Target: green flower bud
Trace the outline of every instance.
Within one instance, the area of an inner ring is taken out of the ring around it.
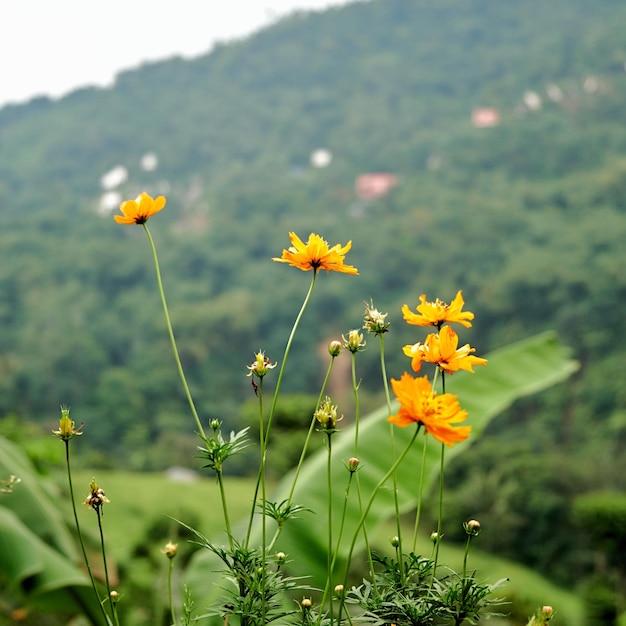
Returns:
[[[332,341],[331,341],[328,347],[329,354],[333,357],[337,357],[340,354],[342,346],[341,342],[337,341],[338,340],[334,340]]]

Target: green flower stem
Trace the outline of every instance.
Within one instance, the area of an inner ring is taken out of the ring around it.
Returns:
[[[262,537],[263,553],[265,553],[266,539],[266,483],[265,478],[266,456],[267,449],[264,423],[263,416],[263,405],[262,401],[263,395],[263,378],[259,378],[259,385],[258,393],[259,401],[259,433],[260,459],[259,470],[253,498],[253,504],[250,513],[245,545],[248,546],[250,536],[252,528],[259,491],[261,489],[262,533]]]
[[[309,302],[314,288],[317,272],[314,271],[311,283],[300,310],[292,327],[284,352],[279,372],[265,431],[265,447],[267,447],[272,422],[283,378],[286,368],[286,364],[296,331]],[[261,481],[261,467],[258,474],[253,497],[251,514],[246,535],[245,548],[249,543],[256,504]],[[260,451],[263,457],[265,450]]]
[[[233,550],[234,546],[230,520],[228,511],[228,507],[224,485],[222,469],[216,467],[215,470],[218,483],[224,518],[225,527],[228,537],[230,549]]]
[[[303,447],[295,472],[293,481],[290,490],[288,498],[288,504],[290,504],[294,493],[301,469],[303,465],[311,438],[317,422],[315,415],[315,413],[319,408],[323,399],[331,373],[336,356],[331,356],[331,360],[317,400],[316,407]]]
[[[76,507],[72,480],[71,473],[69,440],[65,440],[66,456],[66,464],[70,496],[74,518],[76,528],[83,557],[84,561],[91,583],[95,595],[98,603],[106,622],[111,623],[104,609],[102,601],[98,593],[95,581],[87,555],[78,518]]]
[[[332,510],[332,476],[331,472],[332,442],[332,436],[334,431],[327,431],[327,484],[328,510],[328,542],[327,565],[328,570],[327,577],[327,581],[326,585],[329,590],[332,586],[333,567],[334,561],[333,557]],[[333,610],[333,594],[330,592],[329,601],[329,610],[330,626],[333,626],[334,617]]]
[[[331,568],[333,572],[339,551],[344,528],[348,501],[354,472],[350,471],[347,485],[345,491],[342,512],[339,529],[333,556],[333,560]],[[327,584],[322,602],[323,605],[328,591],[330,591]]]
[[[315,283],[317,272],[314,271],[311,283],[300,310],[294,323],[287,342],[284,353],[279,373],[267,423],[265,438],[267,443],[278,397],[284,374],[286,369],[286,365],[288,357],[294,337],[303,315],[306,309],[311,297]]]
[[[399,505],[397,476],[395,470],[392,476],[392,481],[396,527],[396,535],[398,538],[398,547],[400,558],[398,561],[400,565],[400,572],[402,584],[405,584],[405,572],[402,563],[403,548],[402,547],[402,534]],[[381,372],[385,393],[388,415],[391,416],[391,402],[386,367],[384,345],[384,333],[379,334]],[[392,464],[395,460],[396,455],[395,440],[395,432],[393,424],[389,423]]]
[[[358,536],[365,521],[377,494],[391,476],[393,475],[412,447],[420,430],[420,424],[418,424],[414,433],[407,445],[386,473],[379,481],[374,488],[367,504],[362,513],[356,528],[347,554],[345,575],[344,582],[344,590],[347,586],[350,565]],[[341,614],[344,603],[343,597],[339,609],[339,620],[341,620]]]
[[[443,509],[444,476],[445,444],[441,443],[440,470],[439,493],[437,537],[435,547],[434,559],[431,582],[431,587],[434,580],[437,566],[439,551],[439,547],[441,540]],[[442,387],[442,393],[445,394],[446,382],[445,373],[442,369],[441,373]],[[439,368],[436,370],[435,377],[436,380],[436,374]],[[434,387],[435,380],[433,380],[433,385]]]
[[[438,523],[437,526],[437,535],[435,544],[433,564],[431,580],[431,588],[434,581],[438,561],[439,547],[441,540],[443,509],[444,474],[445,444],[441,443],[440,470],[439,493]]]
[[[170,617],[172,626],[176,626],[176,618],[173,600],[172,584],[173,572],[173,559],[169,559],[168,580],[168,594],[170,610]]]
[[[472,535],[468,535],[465,550],[463,562],[462,577],[466,579],[467,571],[467,563]]]
[[[100,507],[96,509],[96,511],[100,536],[101,548],[105,577],[105,581],[107,590],[108,598],[111,608],[112,617],[115,625],[119,626],[119,622],[117,612],[116,605],[113,601],[111,595],[110,579],[109,577],[105,546],[103,529],[102,524],[102,517]]]
[[[354,449],[354,457],[358,458],[358,444],[360,416],[360,404],[358,390],[359,386],[356,377],[356,352],[352,352],[351,365],[351,373],[352,383],[355,405],[355,426]],[[373,560],[366,527],[364,523],[363,528],[363,533],[366,549],[366,553],[370,572],[374,587],[376,589]],[[363,508],[362,495],[360,485],[360,479],[358,474],[356,478],[357,490],[357,494],[360,512],[362,512]]]
[[[359,429],[360,401],[359,403],[358,385],[356,379],[356,352],[351,352],[351,377],[355,406],[355,424],[354,447],[353,456],[358,458],[358,449]]]
[[[420,473],[420,478],[418,490],[418,498],[416,512],[414,531],[413,536],[412,551],[415,552],[417,542],[418,532],[421,516],[423,493],[424,479],[426,455],[428,441],[427,434],[425,431],[424,436],[424,440]]]
[[[296,486],[306,455],[311,438],[314,431],[317,420],[315,416],[315,412],[319,409],[326,390],[333,366],[336,357],[331,355],[331,360],[317,400],[316,407],[300,456],[298,463],[295,470],[294,476],[287,499],[287,507],[290,506]],[[278,527],[268,549],[272,550],[280,534],[282,527]]]
[[[261,522],[262,528],[262,555],[265,560],[266,554],[266,504],[267,500],[266,489],[266,454],[267,450],[263,416],[263,376],[259,380],[259,387],[258,391],[259,401],[259,438],[261,454],[261,459],[259,471],[259,476],[261,487],[261,502],[262,518]],[[265,598],[266,580],[266,566],[262,568],[261,592],[262,597]],[[262,606],[261,624],[264,624],[266,616],[266,605],[263,601]]]
[[[162,281],[159,263],[155,244],[148,228],[144,222],[143,226],[149,241],[153,256],[158,286],[164,312],[165,319],[172,349],[181,381],[183,386],[188,403],[196,424],[199,433],[204,440],[206,440],[206,436],[194,404],[193,400],[184,372],[178,351],[171,322]]]

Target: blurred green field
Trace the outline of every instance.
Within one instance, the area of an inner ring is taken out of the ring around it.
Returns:
[[[78,498],[88,493],[90,481],[94,478],[110,500],[104,507],[103,524],[107,546],[113,556],[120,562],[127,561],[132,552],[149,533],[150,529],[160,522],[167,523],[171,530],[169,535],[163,538],[163,544],[170,538],[174,539],[179,531],[178,524],[173,520],[180,520],[191,525],[206,536],[218,539],[222,536],[226,540],[224,533],[224,520],[217,482],[211,478],[198,478],[192,481],[174,480],[164,473],[133,473],[117,471],[102,471],[77,470],[73,474],[74,488]],[[249,514],[254,485],[254,481],[247,478],[227,478],[227,494],[230,518],[235,521],[243,519]],[[86,508],[80,523],[84,523],[88,512]]]

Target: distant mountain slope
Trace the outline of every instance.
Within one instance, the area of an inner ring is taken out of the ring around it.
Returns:
[[[73,193],[97,193],[95,182],[108,168],[154,150],[160,157],[160,174],[173,181],[203,175],[219,188],[233,183],[233,168],[244,165],[243,179],[283,176],[286,167],[307,165],[309,153],[318,146],[330,147],[348,172],[377,169],[407,170],[407,154],[413,152],[422,166],[431,146],[454,140],[456,133],[467,126],[471,108],[491,104],[511,112],[526,90],[543,90],[548,83],[583,79],[585,75],[622,71],[626,53],[620,25],[626,18],[626,8],[617,0],[603,0],[592,4],[578,0],[503,2],[489,0],[428,2],[411,0],[373,0],[314,14],[296,14],[242,42],[220,46],[210,54],[192,61],[173,59],[121,74],[112,89],[83,89],[55,103],[41,98],[29,104],[0,109],[0,209],[5,213],[17,207],[33,210],[41,205],[45,192],[63,184]]]
[[[79,408],[101,442],[137,468],[158,465],[163,457],[152,450],[176,448],[186,408],[173,369],[149,256],[141,230],[117,226],[109,215],[117,202],[142,190],[168,195],[168,206],[153,222],[178,339],[202,413],[240,420],[240,404],[251,394],[244,366],[260,346],[277,359],[299,305],[303,275],[270,262],[288,243],[287,232],[320,232],[333,243],[352,240],[351,262],[360,269],[359,279],[323,275],[284,389],[314,392],[325,363],[310,349],[359,325],[363,303],[373,297],[394,324],[388,345],[391,377],[408,366],[400,348],[416,337],[403,323],[399,308],[425,294],[446,299],[463,289],[470,309],[478,313],[471,340],[482,352],[548,328],[556,328],[584,362],[579,386],[536,414],[553,426],[540,445],[578,442],[588,414],[603,424],[616,409],[619,382],[611,375],[624,350],[621,313],[626,295],[624,239],[626,202],[626,4],[617,0],[523,0],[370,0],[315,14],[296,14],[243,41],[223,45],[195,60],[170,59],[121,74],[112,89],[82,89],[56,102],[42,99],[0,110],[0,250],[4,256],[0,269],[0,412],[43,420],[62,403]],[[358,175],[379,173],[394,184],[378,196],[366,197],[354,188]],[[472,125],[472,111],[481,107],[496,109],[498,123],[486,129]],[[129,173],[105,193],[99,179],[119,165]],[[373,350],[363,365],[363,379],[380,381]],[[326,167],[312,166],[309,157],[322,147],[331,160]],[[152,155],[153,167],[139,165],[144,155]]]

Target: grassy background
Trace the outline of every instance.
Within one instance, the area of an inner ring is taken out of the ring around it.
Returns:
[[[104,507],[103,526],[108,547],[115,559],[122,562],[128,559],[132,552],[159,522],[165,522],[171,529],[171,539],[176,537],[178,524],[169,518],[179,519],[192,526],[208,537],[227,540],[224,533],[224,520],[217,482],[211,478],[201,478],[188,482],[171,479],[164,473],[134,473],[119,471],[102,471],[76,470],[73,476],[74,487],[77,497],[88,493],[90,481],[94,478],[111,502]],[[227,495],[230,519],[236,522],[248,516],[255,482],[247,478],[227,478]],[[85,523],[87,509],[80,522]],[[163,546],[170,537],[163,537]]]

